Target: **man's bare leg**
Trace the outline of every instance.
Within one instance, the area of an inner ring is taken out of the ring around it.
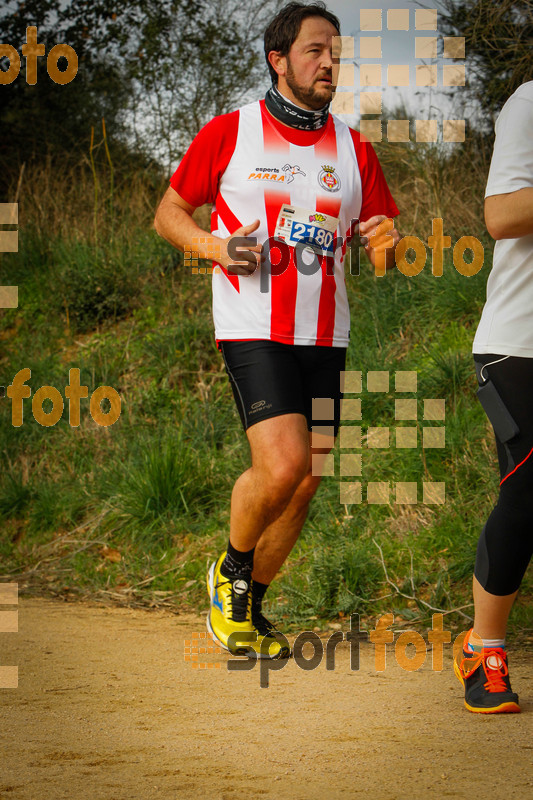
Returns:
[[[255,547],[253,577],[262,583],[270,583],[294,546],[306,518],[310,501],[316,492],[321,479],[320,475],[312,475],[314,463],[316,472],[320,472],[320,466],[312,457],[329,453],[333,444],[332,438],[319,434],[314,434],[313,447],[305,418],[302,414],[287,414],[265,420],[249,428],[247,432],[252,454],[252,467],[239,477],[233,489],[231,506],[230,543],[238,550],[245,552]]]
[[[284,512],[297,488],[307,474],[309,463],[309,445],[307,425],[304,415],[295,413],[269,418],[253,425],[247,431],[252,457],[252,466],[237,479],[233,489],[231,501],[230,542],[238,551],[247,552],[256,546],[264,530]]]
[[[272,625],[265,625],[256,616],[257,626],[253,619],[254,590],[250,580],[253,569],[255,547],[265,529],[285,511],[297,489],[307,475],[310,459],[310,452],[306,417],[299,412],[263,420],[251,426],[247,432],[252,454],[252,467],[242,474],[235,483],[231,503],[230,540],[225,555],[211,565],[208,575],[208,584],[211,601],[207,624],[210,635],[229,650],[241,654],[254,652],[262,658],[284,658],[290,656],[290,648],[286,640],[272,635]],[[255,631],[255,639],[249,639],[250,625]],[[269,650],[264,650],[265,641]]]
[[[310,454],[310,461],[308,472],[295,491],[288,505],[280,516],[263,531],[256,546],[254,557],[254,567],[252,575],[254,580],[264,584],[270,584],[288,556],[297,540],[307,516],[310,503],[318,488],[321,478],[320,474],[314,476],[312,471],[321,473],[320,465],[314,457],[324,456],[329,453],[332,445],[331,437],[314,434],[314,439],[323,439],[323,447],[311,447],[311,434],[309,434]]]

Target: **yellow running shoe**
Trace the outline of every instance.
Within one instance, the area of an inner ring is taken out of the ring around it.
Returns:
[[[226,555],[225,551],[210,567],[207,577],[207,586],[210,599],[210,608],[207,618],[207,630],[215,642],[234,655],[240,655],[261,658],[285,658],[290,656],[290,647],[285,637],[276,631],[263,635],[254,627],[251,617],[251,577],[241,576],[225,577],[220,569]]]

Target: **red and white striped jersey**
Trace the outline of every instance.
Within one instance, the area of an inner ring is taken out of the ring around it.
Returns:
[[[304,210],[312,221],[328,215],[338,220],[336,235],[346,243],[331,254],[320,258],[313,273],[297,268],[293,246],[286,245],[290,260],[286,267],[276,273],[276,264],[281,254],[273,248],[271,275],[260,274],[261,267],[249,276],[231,275],[223,268],[212,272],[213,311],[216,340],[267,339],[292,344],[348,347],[350,319],[343,263],[346,245],[353,233],[353,220],[367,220],[376,213],[392,217],[399,214],[372,146],[336,116],[330,114],[327,123],[317,131],[301,131],[284,126],[269,113],[263,100],[251,103],[232,113],[216,117],[199,132],[170,181],[171,185],[187,202],[196,207],[212,202],[211,233],[224,239],[243,226],[259,218],[260,226],[252,235],[263,245],[273,236],[287,206]]]

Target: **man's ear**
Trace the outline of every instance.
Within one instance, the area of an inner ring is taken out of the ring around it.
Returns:
[[[280,51],[270,51],[268,55],[268,60],[274,70],[278,76],[282,75],[283,77],[286,73],[287,67],[287,60],[286,56],[281,55]]]

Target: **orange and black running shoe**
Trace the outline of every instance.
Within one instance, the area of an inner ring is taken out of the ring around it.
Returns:
[[[518,701],[518,695],[512,691],[508,671],[506,651],[502,648],[483,648],[482,652],[471,652],[463,649],[462,661],[459,655],[454,659],[454,673],[463,685],[465,689],[465,706],[470,712],[487,714],[496,713],[515,713],[521,711]],[[467,635],[465,642],[469,640]]]

